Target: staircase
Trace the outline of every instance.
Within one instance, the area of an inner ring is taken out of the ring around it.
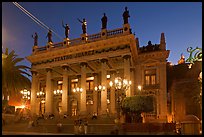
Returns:
[[[98,116],[97,119],[92,119],[90,116],[88,119],[88,134],[108,134],[113,130],[114,126],[114,120],[115,118],[110,116],[104,115],[106,116]],[[58,132],[57,129],[57,124],[59,120],[58,118],[54,118],[52,119],[42,119],[38,120],[38,126],[40,126],[42,132],[50,133],[54,133]],[[78,118],[76,117],[66,117],[68,118],[63,118],[60,120],[63,126],[62,127],[61,133],[67,133],[76,134],[74,130],[74,121]]]

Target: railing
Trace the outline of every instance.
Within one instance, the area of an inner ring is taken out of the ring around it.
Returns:
[[[123,34],[123,28],[120,28],[118,29],[107,31],[107,37],[111,37],[116,36]],[[87,38],[87,42],[91,42],[93,41],[100,40],[101,38],[101,33],[97,33],[97,34],[88,35]],[[80,38],[75,38],[77,39],[73,39],[69,41],[69,45],[71,46],[80,44],[84,41]],[[52,44],[52,48],[58,48],[63,47],[63,42],[58,42],[60,43]],[[39,48],[35,49],[35,52],[39,52],[44,51],[47,49],[47,46],[43,46],[45,47],[37,47]]]
[[[98,34],[93,34],[88,36],[88,41],[91,41],[89,42],[97,40],[101,38],[101,33],[96,33]]]
[[[107,31],[107,36],[109,36],[121,34],[123,33],[123,28],[118,28],[120,29],[110,30],[112,31]]]
[[[144,113],[143,115],[145,119],[156,119],[156,114],[152,114]]]
[[[81,43],[82,42],[81,38],[78,38],[70,40],[70,45],[76,45]]]
[[[41,47],[37,48],[37,52],[43,51],[47,49],[45,45],[44,47]]]
[[[61,43],[57,43],[53,45],[53,48],[63,47],[63,42],[59,42]]]
[[[160,84],[152,84],[148,85],[144,85],[143,88],[144,90],[151,89],[159,89],[160,88]]]

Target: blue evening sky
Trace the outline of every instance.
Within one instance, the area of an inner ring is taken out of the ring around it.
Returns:
[[[176,65],[182,52],[186,59],[188,58],[189,54],[186,49],[190,46],[194,47],[202,47],[202,2],[18,2],[22,6],[33,15],[57,33],[57,34],[63,38],[59,38],[53,34],[53,42],[57,43],[62,41],[64,37],[64,29],[62,26],[62,21],[70,26],[70,32],[69,39],[79,38],[82,33],[81,27],[81,23],[78,22],[77,18],[81,19],[86,18],[87,22],[87,34],[93,34],[101,32],[101,19],[105,11],[108,18],[108,22],[107,29],[109,30],[121,28],[123,24],[122,14],[124,11],[125,6],[127,6],[130,13],[129,21],[132,31],[139,40],[140,46],[148,45],[147,44],[150,39],[153,44],[159,44],[161,33],[164,32],[166,40],[166,46],[170,53],[168,60]],[[38,44],[40,46],[45,46],[47,42],[47,31],[36,23],[11,2],[2,2],[2,49],[4,52],[6,47],[8,47],[10,51],[15,50],[16,54],[23,58],[32,54],[33,39],[31,35],[37,32],[39,37]],[[30,62],[25,59],[22,63],[27,66],[31,66]]]

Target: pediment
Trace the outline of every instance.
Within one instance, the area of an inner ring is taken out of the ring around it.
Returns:
[[[148,59],[142,62],[144,64],[150,64],[159,63],[159,60],[153,59]]]

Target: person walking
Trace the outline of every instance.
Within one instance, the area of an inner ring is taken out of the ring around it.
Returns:
[[[86,117],[84,120],[84,130],[85,136],[87,134],[88,126],[88,121]]]

